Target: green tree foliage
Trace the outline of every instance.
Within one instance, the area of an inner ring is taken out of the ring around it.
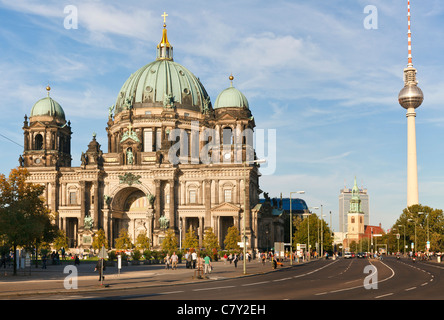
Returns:
[[[231,250],[236,251],[240,250],[240,246],[237,243],[241,241],[241,237],[237,228],[238,227],[233,226],[228,228],[227,234],[224,241],[225,250]]]
[[[211,227],[205,231],[205,233],[203,241],[203,245],[209,255],[213,255],[213,259],[214,257],[214,253],[218,251],[220,248],[218,240]]]
[[[136,248],[143,251],[151,249],[150,248],[150,240],[146,234],[141,233],[137,236],[136,241]]]
[[[63,248],[67,248],[68,246],[68,240],[64,231],[63,230],[59,230],[58,229],[56,238],[54,240],[53,245],[57,251],[61,249],[63,246]]]
[[[189,249],[194,248],[194,249],[198,248],[199,245],[197,237],[193,229],[191,227],[187,233],[186,233],[183,245],[184,248],[188,248]]]
[[[168,229],[166,233],[165,237],[162,243],[162,249],[165,251],[169,252],[170,254],[175,251],[177,251],[178,247],[177,238],[173,229]]]
[[[293,238],[293,250],[296,250],[297,243],[303,244],[307,244],[308,242],[307,238],[309,237],[309,242],[311,251],[315,251],[317,242],[319,245],[319,250],[322,241],[324,252],[333,250],[333,239],[330,228],[324,219],[320,220],[316,214],[312,214],[302,219],[298,216],[293,218],[293,229],[294,233]]]
[[[125,229],[121,229],[119,233],[119,237],[117,238],[115,243],[116,249],[125,250],[132,249],[134,246],[129,235],[127,230]]]
[[[99,229],[97,233],[94,236],[92,244],[93,248],[97,250],[97,249],[101,249],[103,245],[106,248],[108,248],[108,241],[107,241],[105,233],[103,229]]]
[[[12,248],[14,253],[14,262],[18,259],[15,255],[17,247],[29,247],[33,246],[37,247],[39,243],[46,241],[51,242],[55,237],[55,232],[56,228],[52,223],[51,213],[45,205],[42,197],[45,187],[37,184],[28,183],[26,180],[29,176],[29,172],[24,168],[16,168],[11,170],[9,177],[5,177],[2,173],[0,176],[0,234],[5,242],[9,244]],[[16,273],[16,263],[14,263],[14,275]]]
[[[404,236],[405,238],[406,252],[411,251],[411,244],[415,242],[415,228],[416,230],[416,251],[426,251],[426,243],[428,238],[430,242],[430,251],[444,251],[444,215],[442,209],[434,209],[430,207],[422,205],[414,205],[404,209],[402,213],[390,230],[390,232],[385,235],[382,240],[389,245],[389,251],[393,252],[397,251],[398,245],[398,239],[396,238],[396,234],[400,234],[399,245],[400,251],[402,252],[404,248]]]

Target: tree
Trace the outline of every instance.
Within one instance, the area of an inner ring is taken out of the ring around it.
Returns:
[[[44,204],[43,194],[45,187],[41,185],[29,183],[26,181],[29,176],[29,172],[24,168],[19,168],[11,169],[8,179],[0,173],[0,235],[3,235],[6,242],[13,248],[14,262],[14,275],[17,275],[16,264],[16,251],[18,247],[25,246],[32,246],[44,241],[53,241],[55,227],[51,223],[51,213]]]
[[[143,251],[151,249],[150,248],[150,240],[146,234],[142,233],[141,233],[137,236],[136,241],[136,248]]]
[[[216,259],[217,252],[220,248],[217,237],[214,233],[212,228],[210,226],[205,232],[203,243],[203,245],[206,250],[208,254],[212,254],[213,255],[213,259]]]
[[[197,248],[199,245],[197,237],[193,229],[191,227],[188,232],[185,235],[184,243],[183,244],[185,248]]]
[[[226,250],[232,250],[236,251],[240,250],[240,246],[237,243],[241,241],[241,237],[237,228],[238,227],[233,226],[228,228],[227,234],[224,241],[224,245]]]
[[[416,230],[416,250],[421,251],[426,251],[426,243],[428,238],[430,242],[430,251],[440,251],[444,250],[444,215],[442,209],[434,209],[430,207],[418,204],[404,209],[402,213],[391,229],[391,233],[399,233],[401,238],[402,248],[404,245],[404,233],[405,231],[406,246],[409,247],[405,250],[410,250],[412,242],[415,245],[415,228]]]
[[[131,249],[134,247],[130,237],[127,230],[123,229],[121,229],[119,233],[119,237],[116,240],[116,244],[115,242],[116,249],[126,250]]]
[[[62,247],[67,248],[68,246],[68,240],[64,231],[62,230],[58,230],[56,238],[55,237],[53,245],[57,251],[61,249]]]
[[[108,241],[107,241],[105,233],[103,229],[99,229],[97,233],[94,236],[92,244],[93,248],[97,250],[97,249],[101,249],[103,245],[106,248],[108,248]]]
[[[321,240],[322,240],[324,252],[333,250],[333,245],[332,247],[333,240],[330,229],[325,221],[318,218],[317,214],[312,214],[308,217],[302,219],[298,216],[294,221],[294,225],[293,246],[293,250],[295,250],[298,243],[304,244],[308,243],[307,237],[309,237],[309,244],[312,252],[316,247],[318,243],[320,251]],[[321,231],[323,232],[321,237]]]
[[[177,251],[177,238],[173,229],[168,229],[168,230],[162,243],[162,249],[170,253]]]

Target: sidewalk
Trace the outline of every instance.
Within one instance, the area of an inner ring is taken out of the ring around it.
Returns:
[[[72,286],[74,273],[65,268],[67,264],[57,265],[48,264],[47,269],[43,269],[32,266],[26,270],[18,269],[16,277],[12,275],[12,267],[0,270],[0,299],[6,299],[10,296],[16,296],[39,293],[50,294],[73,294],[88,291],[122,289],[127,288],[139,288],[157,286],[163,286],[197,282],[210,281],[261,274],[275,271],[272,267],[271,261],[264,264],[255,260],[246,263],[246,274],[243,273],[243,262],[241,261],[237,264],[237,268],[232,264],[223,261],[213,262],[213,272],[202,279],[195,278],[195,270],[186,268],[184,263],[180,263],[176,270],[167,270],[163,264],[151,265],[134,265],[122,266],[119,273],[117,266],[107,267],[104,273],[105,279],[102,284],[99,280],[98,272],[94,272],[95,264],[88,262],[82,262],[77,266],[78,284],[78,289],[65,289],[65,283]],[[288,260],[280,266],[276,270],[291,266]]]

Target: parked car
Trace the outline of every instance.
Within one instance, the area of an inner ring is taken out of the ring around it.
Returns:
[[[353,257],[352,253],[350,252],[345,252],[344,258],[348,259]]]
[[[366,257],[365,253],[361,252],[360,251],[357,255],[357,258],[365,258]]]

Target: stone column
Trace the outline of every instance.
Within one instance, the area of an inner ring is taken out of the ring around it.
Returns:
[[[176,180],[172,179],[168,181],[170,186],[169,191],[170,195],[169,206],[169,212],[170,228],[173,228],[175,231],[177,227],[176,223],[175,210],[175,181]]]
[[[204,195],[205,215],[205,229],[207,229],[212,226],[211,225],[211,180],[207,179],[204,182]]]
[[[85,203],[86,199],[85,198],[85,181],[81,181],[79,182],[80,186],[80,198],[81,212],[79,224],[79,228],[82,229],[84,228],[84,224],[85,212],[86,208]]]
[[[109,211],[108,206],[109,205],[105,204],[105,208],[103,210],[102,208],[103,218],[103,228],[105,235],[106,239],[107,239],[109,244],[111,245],[111,243],[109,235],[109,227],[108,229],[109,223]]]
[[[155,209],[154,207],[155,212],[154,219],[155,219],[154,224],[154,229],[157,230],[160,228],[159,219],[160,219],[161,207],[161,180],[155,180]]]
[[[93,186],[94,184],[94,202],[93,221],[94,219],[93,225],[93,229],[98,230],[99,222],[99,183],[98,181],[94,181]]]
[[[204,218],[203,217],[199,217],[199,246],[201,247],[203,246],[203,242],[204,232],[203,233],[204,227],[204,220],[203,222]]]

